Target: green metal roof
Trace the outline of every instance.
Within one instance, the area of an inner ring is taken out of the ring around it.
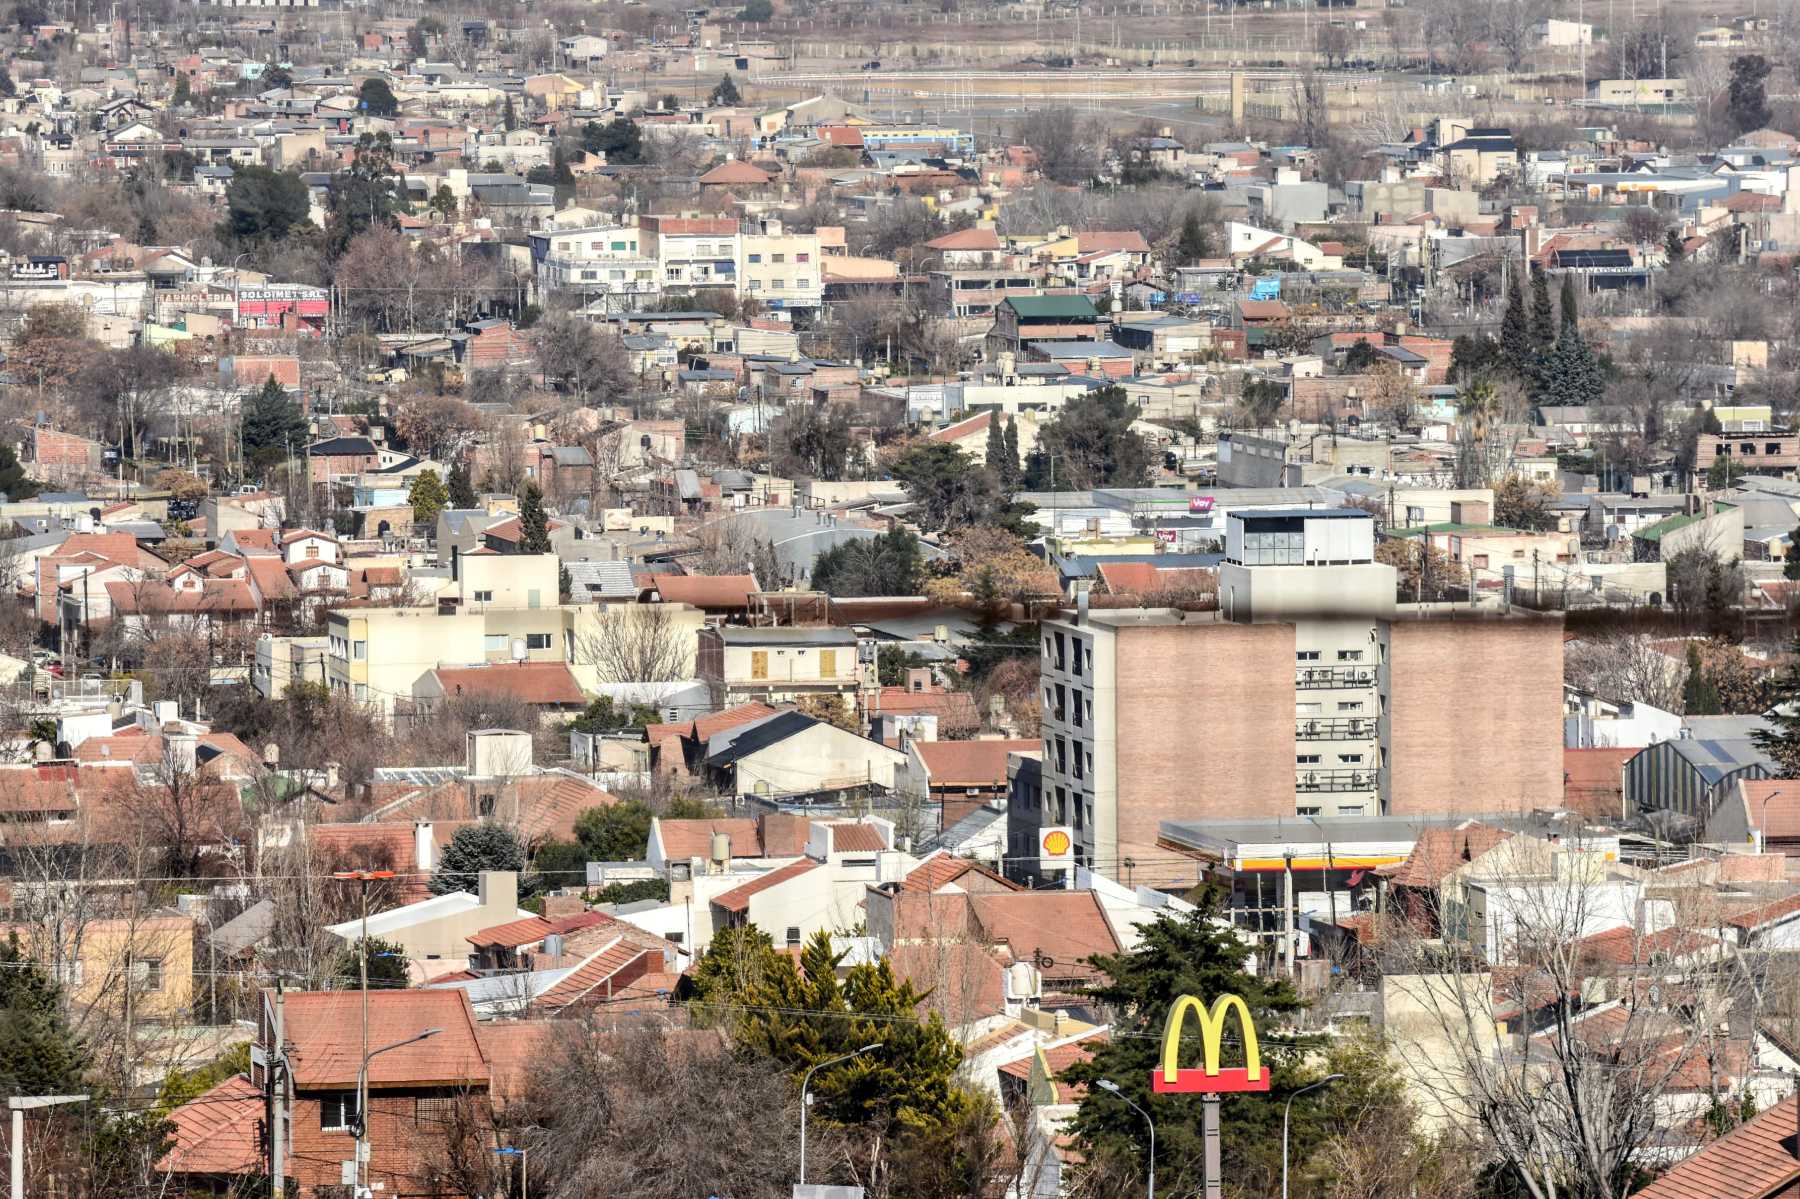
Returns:
[[[1028,297],[1009,297],[1004,301],[1019,317],[1032,318],[1063,318],[1098,319],[1098,312],[1092,302],[1084,296],[1032,296]]]
[[[1685,513],[1671,516],[1636,531],[1631,535],[1635,538],[1650,542],[1658,542],[1664,537],[1701,520],[1707,514],[1695,513]],[[1718,515],[1736,506],[1715,500],[1711,515]]]

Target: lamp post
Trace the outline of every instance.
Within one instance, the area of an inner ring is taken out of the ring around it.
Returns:
[[[1147,1189],[1147,1199],[1155,1199],[1155,1124],[1148,1112],[1125,1095],[1119,1086],[1111,1080],[1101,1079],[1096,1084],[1128,1105],[1144,1119],[1149,1129],[1149,1147]]]
[[[1343,1074],[1331,1074],[1293,1092],[1288,1098],[1284,1106],[1282,1133],[1282,1199],[1288,1199],[1289,1181],[1289,1135],[1291,1111],[1294,1100],[1304,1093],[1327,1086],[1343,1078]]]
[[[340,881],[354,881],[360,885],[360,929],[358,951],[359,975],[361,993],[361,1062],[359,1072],[357,1098],[358,1132],[355,1165],[359,1188],[362,1178],[366,1130],[367,1084],[368,1061],[377,1054],[435,1033],[440,1030],[430,1030],[420,1036],[371,1052],[369,1048],[368,935],[368,890],[370,882],[395,878],[395,872],[390,870],[360,870],[334,873],[333,877]]]
[[[442,1032],[442,1028],[428,1028],[415,1035],[371,1051],[365,1051],[360,1063],[357,1092],[358,1100],[356,1123],[356,1176],[358,1180],[357,1190],[359,1196],[366,1190],[368,1118],[368,1082],[370,1061],[376,1056],[429,1038]]]
[[[1756,832],[1756,847],[1759,854],[1766,852],[1767,831],[1766,826],[1766,811],[1769,802],[1782,794],[1782,789],[1775,789],[1762,799],[1759,809]]]
[[[819,1063],[804,1072],[801,1094],[800,1149],[799,1154],[799,1185],[805,1185],[806,1171],[806,1136],[807,1130],[808,1092],[811,1078],[818,1070],[853,1059],[882,1047],[882,1043],[877,1042]]]

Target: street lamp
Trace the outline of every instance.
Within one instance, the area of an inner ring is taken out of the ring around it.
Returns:
[[[1759,854],[1766,852],[1767,833],[1766,824],[1768,802],[1782,794],[1782,790],[1778,788],[1772,791],[1762,799],[1759,810],[1756,833],[1756,847]]]
[[[356,1175],[359,1181],[358,1190],[359,1195],[364,1191],[367,1178],[368,1092],[369,1065],[373,1057],[429,1038],[442,1032],[442,1028],[428,1028],[415,1035],[365,1053],[361,1060],[358,1078],[358,1099],[356,1133]]]
[[[808,1090],[812,1076],[819,1070],[860,1056],[882,1047],[882,1043],[877,1042],[864,1046],[853,1051],[816,1064],[804,1072],[802,1085],[801,1098],[799,1185],[805,1185],[806,1169],[806,1143],[808,1096]]]
[[[1126,1096],[1117,1083],[1107,1079],[1099,1079],[1096,1084],[1102,1089],[1110,1093],[1130,1107],[1144,1118],[1149,1130],[1149,1147],[1147,1193],[1147,1199],[1155,1199],[1155,1124],[1148,1112]]]
[[[1289,1179],[1289,1130],[1292,1105],[1295,1099],[1306,1092],[1327,1086],[1343,1078],[1343,1074],[1333,1073],[1293,1092],[1288,1098],[1284,1107],[1282,1131],[1282,1199],[1288,1199]]]
[[[358,949],[358,956],[361,996],[361,1046],[362,1054],[358,1093],[358,1113],[359,1129],[356,1164],[359,1178],[362,1167],[363,1131],[365,1127],[367,1061],[385,1048],[371,1053],[369,1049],[368,934],[368,891],[370,883],[395,878],[395,872],[390,870],[359,870],[333,873],[336,880],[358,882],[360,890],[361,925]],[[427,1036],[441,1030],[432,1030],[422,1036]]]

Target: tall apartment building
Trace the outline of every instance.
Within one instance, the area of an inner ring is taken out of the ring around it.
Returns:
[[[608,225],[576,229],[552,230],[530,234],[530,245],[538,286],[543,292],[566,291],[581,296],[583,304],[610,313],[643,310],[652,307],[661,293],[662,268],[654,254],[642,246],[643,236],[636,225]]]
[[[739,231],[736,219],[715,217],[653,215],[639,218],[640,242],[643,251],[661,262],[663,289],[679,291],[697,287],[737,287],[737,265],[739,257]]]
[[[821,305],[823,288],[820,242],[817,233],[785,232],[779,219],[764,218],[750,231],[741,234],[739,244],[740,261],[738,273],[740,293],[753,296],[772,309],[816,309]]]
[[[1490,615],[1444,605],[1396,605],[1396,572],[1374,560],[1374,518],[1360,509],[1264,509],[1230,514],[1217,611],[1100,609],[1042,625],[1043,754],[1037,804],[1014,798],[1009,825],[1010,857],[1029,857],[1042,825],[1070,825],[1080,859],[1111,873],[1132,859],[1136,880],[1159,877],[1171,854],[1157,846],[1162,821],[1503,812],[1553,803],[1561,796],[1561,621],[1536,615]]]

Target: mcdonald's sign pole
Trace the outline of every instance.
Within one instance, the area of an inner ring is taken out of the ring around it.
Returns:
[[[1166,1020],[1159,1068],[1152,1072],[1153,1093],[1172,1094],[1197,1094],[1203,1096],[1202,1109],[1206,1199],[1220,1199],[1222,1193],[1219,1095],[1226,1093],[1268,1092],[1270,1088],[1269,1072],[1262,1066],[1257,1032],[1249,1007],[1240,996],[1229,994],[1217,997],[1209,1009],[1197,996],[1181,996],[1173,1005]],[[1189,1012],[1199,1020],[1202,1044],[1201,1069],[1180,1067],[1181,1032]],[[1225,1020],[1234,1013],[1238,1018],[1243,1046],[1243,1068],[1224,1068],[1220,1062]]]

